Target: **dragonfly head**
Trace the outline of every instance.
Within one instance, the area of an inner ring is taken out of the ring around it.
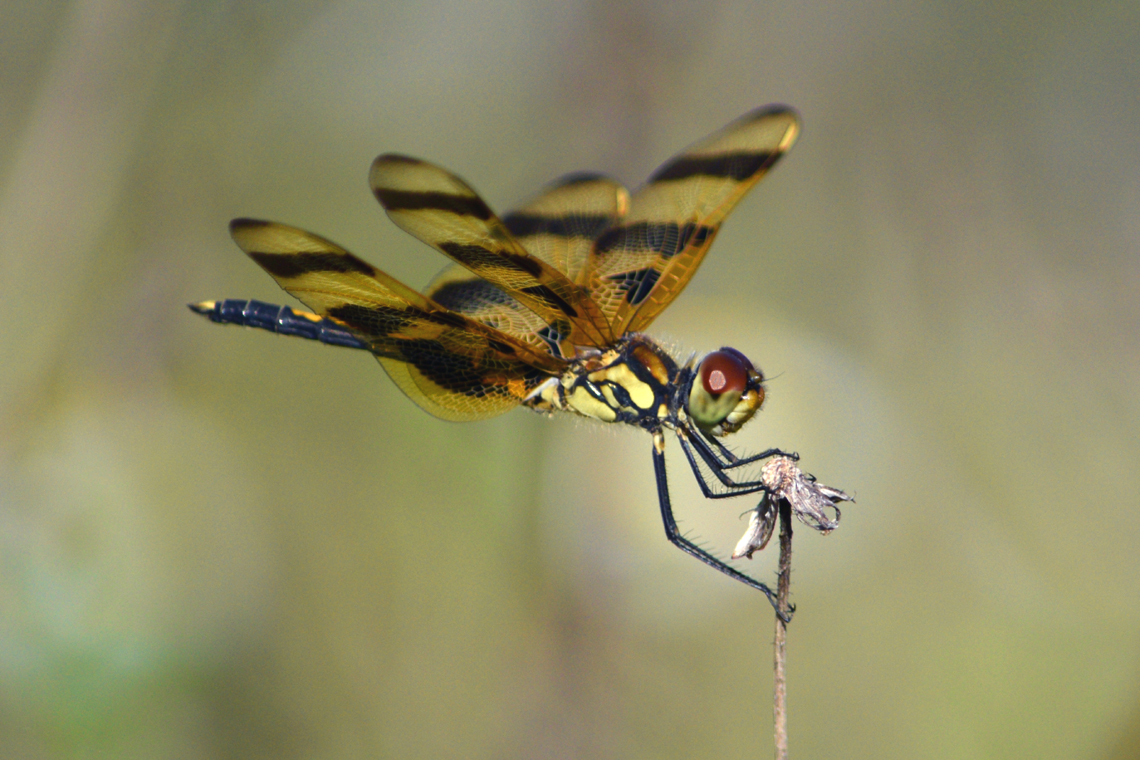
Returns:
[[[763,374],[740,352],[731,348],[723,348],[707,355],[699,364],[694,375],[686,407],[689,416],[701,430],[716,436],[722,436],[736,431],[758,411],[764,400]]]

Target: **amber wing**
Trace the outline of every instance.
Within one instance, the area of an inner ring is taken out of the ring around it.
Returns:
[[[502,221],[507,229],[528,253],[556,269],[578,285],[584,282],[587,262],[595,240],[600,233],[620,219],[628,207],[628,192],[613,180],[594,174],[576,174],[563,177],[523,207],[506,215]],[[462,264],[450,264],[424,290],[428,297],[447,308],[462,313],[527,343],[561,357],[562,343],[571,336],[562,334],[504,290],[478,276]]]
[[[321,316],[343,324],[369,343],[374,354],[400,388],[421,407],[439,417],[451,420],[473,420],[493,416],[516,406],[540,382],[563,371],[565,362],[480,322],[449,309],[406,286],[322,237],[283,224],[236,218],[230,225],[234,241],[287,291]]]
[[[375,159],[370,174],[370,183],[376,196],[392,220],[401,228],[445,254],[483,280],[499,288],[535,314],[551,328],[550,333],[560,341],[560,356],[571,356],[576,345],[608,346],[613,340],[608,321],[591,299],[588,291],[552,265],[528,252],[507,227],[462,179],[433,164],[404,156],[386,154]]]
[[[696,271],[726,216],[746,192],[758,182],[795,141],[800,127],[795,111],[781,106],[769,106],[754,110],[662,165],[632,198],[628,212],[621,221],[601,234],[593,249],[586,280],[591,296],[606,316],[614,333],[643,330],[680,293]]]

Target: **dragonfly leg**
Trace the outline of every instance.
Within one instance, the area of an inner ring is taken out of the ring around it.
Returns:
[[[754,493],[766,490],[766,486],[760,479],[749,481],[736,481],[724,471],[730,466],[719,460],[698,435],[691,435],[681,427],[676,432],[684,453],[704,496],[711,499],[727,498]],[[697,461],[696,456],[700,457],[708,471],[718,480],[724,490],[720,491],[714,490],[714,484],[709,481],[706,472]]]
[[[725,469],[740,467],[774,456],[786,457],[796,461],[800,460],[797,452],[786,452],[777,448],[771,448],[753,455],[741,458],[737,456],[715,437],[698,431],[692,438],[700,439],[702,446],[719,459],[723,456],[722,465]],[[710,442],[719,452],[719,457],[711,451]]]
[[[765,594],[778,616],[786,622],[790,622],[790,612],[781,611],[775,593],[765,584],[737,570],[683,536],[678,528],[672,509],[669,495],[664,455],[665,439],[663,431],[658,430],[653,433],[653,459],[661,513],[667,538],[670,542],[681,550],[725,574]]]

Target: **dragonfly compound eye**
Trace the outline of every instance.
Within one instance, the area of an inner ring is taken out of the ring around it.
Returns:
[[[750,375],[754,371],[750,362],[741,354],[733,349],[721,349],[706,356],[701,363],[691,389],[687,406],[689,414],[696,424],[704,429],[711,429],[723,422],[735,408],[748,386]]]

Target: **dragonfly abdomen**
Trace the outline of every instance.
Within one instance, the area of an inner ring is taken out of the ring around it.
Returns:
[[[191,310],[204,316],[216,323],[233,324],[262,329],[281,334],[296,336],[332,345],[366,350],[370,350],[370,345],[341,324],[312,313],[295,311],[287,306],[271,304],[254,300],[227,299],[220,301],[208,301],[188,305]]]

